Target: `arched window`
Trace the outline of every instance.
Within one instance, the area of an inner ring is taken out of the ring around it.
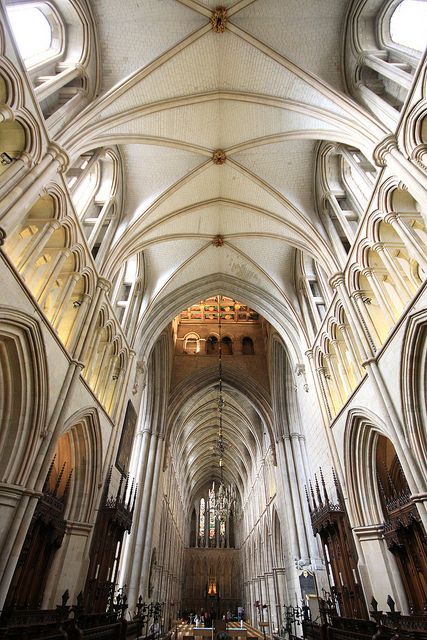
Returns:
[[[254,345],[252,339],[249,337],[243,337],[242,342],[242,354],[245,355],[254,355]]]
[[[116,210],[116,194],[119,182],[118,178],[120,170],[119,160],[114,150],[102,148],[80,156],[76,162],[67,172],[67,181],[74,207],[79,218],[90,250],[99,265],[105,256],[114,231],[117,225]]]
[[[97,63],[97,40],[91,12],[82,6],[77,7],[72,0],[56,0],[55,3],[19,0],[9,0],[7,9],[9,21],[18,49],[27,68],[29,77],[33,85],[35,96],[47,121],[50,133],[55,135],[83,108],[96,92],[98,80],[95,70]]]
[[[209,336],[206,342],[206,353],[209,355],[218,353],[218,345],[219,347],[218,339],[216,336],[212,335],[210,336]]]
[[[326,312],[326,307],[329,303],[331,298],[331,292],[325,276],[324,272],[314,259],[304,254],[301,254],[301,278],[300,287],[301,301],[307,320],[307,326],[315,335]]]
[[[194,354],[199,353],[200,349],[200,337],[195,333],[191,333],[186,335],[184,341],[184,349],[185,353],[190,354]]]
[[[205,499],[201,497],[200,503],[200,507],[199,526],[199,538],[203,538],[205,534]]]
[[[341,144],[325,142],[320,146],[316,166],[316,182],[318,186],[319,202],[319,207],[323,212],[324,225],[337,254],[343,263],[347,260],[347,255],[354,240],[359,223],[371,196],[376,174],[376,170],[370,162],[359,149]]]
[[[426,4],[424,0],[370,0],[362,2],[353,3],[354,8],[349,12],[347,27],[349,35],[346,39],[345,70],[348,84],[355,98],[359,100],[389,128],[394,131],[399,121],[399,115],[411,88],[425,42]]]
[[[427,3],[422,0],[403,0],[396,8],[393,12],[390,18],[390,36],[393,42],[408,48],[423,52],[427,44],[427,33],[425,25],[427,24]]]
[[[61,51],[60,24],[58,18],[50,7],[45,3],[26,3],[21,5],[12,5],[7,7],[7,12],[14,37],[20,53],[27,67],[30,67],[34,65],[57,55]]]
[[[233,351],[232,350],[232,341],[230,337],[226,336],[225,335],[222,339],[222,354],[225,355],[232,355]]]
[[[124,329],[128,328],[131,321],[135,305],[135,302],[138,291],[136,286],[138,277],[140,277],[141,265],[137,255],[134,255],[124,264],[120,270],[117,278],[112,289],[112,303],[118,320]]]

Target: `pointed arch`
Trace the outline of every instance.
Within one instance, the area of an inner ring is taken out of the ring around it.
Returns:
[[[47,364],[45,347],[40,328],[35,319],[13,308],[0,306],[0,384],[4,400],[0,405],[0,423],[3,427],[0,433],[0,480],[12,484],[25,484],[35,460],[46,421],[48,386]]]

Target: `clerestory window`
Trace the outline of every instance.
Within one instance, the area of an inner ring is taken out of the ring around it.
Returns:
[[[427,23],[427,2],[424,0],[403,0],[396,8],[393,12],[390,18],[390,36],[393,42],[400,45],[423,52],[427,44],[427,32],[425,26]]]
[[[10,24],[17,45],[26,67],[32,67],[53,57],[60,53],[62,46],[60,35],[61,26],[57,15],[47,3],[26,3],[7,6],[7,11]]]

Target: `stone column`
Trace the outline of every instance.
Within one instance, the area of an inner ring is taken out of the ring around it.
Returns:
[[[143,598],[148,597],[148,585],[151,560],[153,535],[157,502],[157,498],[160,474],[162,466],[164,447],[164,437],[161,435],[157,435],[157,443],[155,460],[154,465],[154,472],[151,487],[146,489],[150,494],[150,502],[146,528],[146,533],[144,543],[144,552],[141,575],[142,573]]]
[[[388,319],[391,326],[395,325],[397,319],[394,314],[394,311],[391,306],[378,280],[378,276],[373,269],[367,268],[362,271],[362,273],[366,278],[378,302],[382,312],[384,316]]]
[[[388,252],[383,243],[377,242],[372,247],[379,255],[386,269],[391,275],[396,286],[398,288],[400,297],[408,300],[413,297],[413,292],[409,289],[408,285],[398,267],[397,266],[397,261],[394,261]]]
[[[380,117],[382,122],[391,130],[395,130],[397,126],[399,118],[399,111],[371,89],[361,82],[356,85],[362,102],[368,106],[374,113],[378,117]]]
[[[140,469],[140,479],[139,486],[141,487],[142,497],[139,510],[134,520],[134,531],[138,533],[134,536],[134,542],[130,560],[130,566],[128,570],[128,600],[132,609],[138,598],[144,577],[142,573],[143,556],[144,554],[149,512],[150,508],[151,494],[155,469],[158,434],[146,431],[149,435],[145,442],[148,452],[148,460]]]
[[[391,225],[402,240],[408,251],[409,255],[414,257],[427,274],[427,254],[424,246],[421,240],[409,225],[406,225],[403,219],[398,213],[393,212],[385,215],[384,218],[384,222]]]
[[[45,155],[37,165],[30,171],[26,175],[3,199],[0,208],[0,226],[4,235],[10,235],[25,217],[28,211],[38,198],[41,191],[55,175],[57,173],[66,171],[68,164],[68,157],[64,150],[54,143],[50,143]]]
[[[365,305],[365,301],[367,297],[362,291],[358,290],[351,293],[351,298],[354,302],[356,311],[357,311],[360,318],[360,324],[363,329],[371,351],[372,353],[376,353],[377,349],[377,346],[381,344],[381,339],[377,330]],[[366,357],[366,353],[364,358],[362,353],[362,362]]]
[[[286,457],[292,501],[297,533],[299,556],[297,559],[303,558],[305,560],[309,559],[305,526],[300,498],[298,481],[293,454],[293,450],[291,442],[292,435],[285,435],[283,438],[283,445]]]
[[[418,202],[420,206],[420,212],[427,227],[427,177],[425,173],[417,164],[410,161],[403,155],[399,149],[397,140],[393,134],[389,134],[374,150],[374,158],[379,167],[387,166],[407,187],[410,193]]]
[[[43,251],[46,245],[56,230],[60,228],[61,225],[59,221],[55,219],[46,223],[43,228],[38,231],[28,243],[20,255],[16,256],[16,260],[13,258],[14,254],[13,250],[11,251],[12,259],[15,262],[17,270],[21,272],[21,275],[24,279],[30,268],[34,268],[34,263]],[[29,219],[28,223],[32,223]]]
[[[81,64],[75,62],[75,64],[68,66],[59,73],[53,76],[46,77],[46,78],[39,86],[35,87],[34,92],[39,102],[44,100],[77,78],[83,77],[85,73],[84,68]]]
[[[339,342],[340,341],[336,339],[330,340],[330,344],[334,347],[337,359],[338,369],[341,379],[343,383],[345,394],[344,400],[350,394],[352,390],[351,386],[349,382],[346,363],[345,363]]]
[[[412,75],[404,71],[392,63],[390,63],[378,56],[378,54],[372,53],[365,53],[361,55],[359,62],[363,66],[365,66],[377,72],[382,76],[395,82],[408,91],[410,90],[414,79]]]
[[[340,206],[336,197],[332,192],[326,193],[326,197],[332,208],[345,234],[347,238],[350,243],[352,242],[355,234],[344,213]]]
[[[85,329],[81,334],[76,347],[76,353],[81,360],[85,362],[92,345],[92,341],[97,328],[96,325],[97,318],[101,307],[104,301],[105,297],[111,286],[110,282],[104,278],[99,278],[97,283],[94,297],[92,301],[93,309],[89,309],[88,316],[85,323]]]

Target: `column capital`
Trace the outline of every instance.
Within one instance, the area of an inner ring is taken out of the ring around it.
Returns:
[[[371,247],[372,249],[378,253],[382,251],[384,251],[385,248],[383,243],[381,242],[375,242]]]
[[[393,223],[398,221],[399,219],[399,214],[396,212],[389,212],[384,215],[384,221],[385,223],[393,225]]]
[[[373,153],[373,157],[375,162],[377,166],[382,167],[386,166],[387,162],[387,157],[394,149],[398,149],[398,143],[396,138],[394,134],[389,134],[376,146]]]
[[[361,272],[365,277],[369,278],[373,276],[373,269],[368,267],[366,268],[364,268]]]
[[[107,278],[99,277],[97,283],[97,287],[104,291],[108,293],[110,291],[111,287],[111,282],[106,279]]]
[[[32,167],[34,163],[34,159],[32,155],[28,152],[26,151],[22,151],[18,157],[16,159],[23,163],[23,165],[28,167],[28,169]]]
[[[71,363],[72,364],[77,368],[80,368],[81,372],[83,370],[85,366],[84,363],[78,360],[72,360]]]
[[[10,106],[4,103],[3,103],[1,104],[0,105],[0,121],[10,121],[15,119],[14,114],[14,112]]]
[[[343,272],[337,272],[331,276],[329,280],[329,284],[333,289],[337,289],[341,284],[345,284],[345,276]]]
[[[311,349],[307,350],[305,352],[306,357],[310,360],[314,359],[313,358],[313,350]]]
[[[65,172],[69,165],[70,161],[68,153],[59,145],[55,142],[51,142],[47,149],[47,154],[51,155],[52,159],[58,161],[59,165],[59,172]]]

